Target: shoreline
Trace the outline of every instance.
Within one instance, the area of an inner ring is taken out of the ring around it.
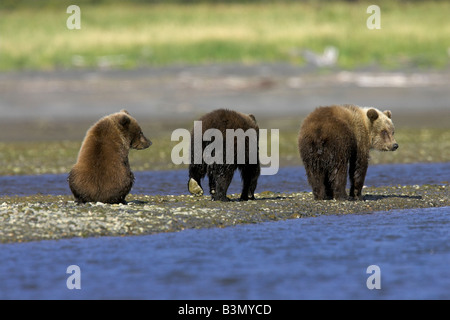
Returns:
[[[40,194],[22,197],[10,197],[0,196],[0,243],[10,243],[92,237],[146,235],[181,231],[187,229],[221,228],[245,224],[338,214],[369,214],[374,212],[417,208],[450,207],[449,190],[450,185],[447,183],[439,185],[413,185],[381,187],[368,187],[363,189],[364,201],[314,201],[311,192],[277,193],[267,191],[256,194],[257,200],[245,202],[237,201],[239,195],[228,196],[232,201],[227,203],[211,201],[209,196],[196,197],[189,195],[165,196],[131,195],[127,197],[128,205],[109,205],[100,203],[80,205],[75,204],[71,196],[48,196]]]

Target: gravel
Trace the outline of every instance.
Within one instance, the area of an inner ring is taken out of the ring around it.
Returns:
[[[262,192],[256,195],[257,201],[238,202],[239,195],[229,195],[232,201],[227,203],[211,201],[209,196],[194,197],[190,195],[166,196],[128,195],[128,205],[111,205],[100,203],[90,203],[83,205],[76,205],[71,196],[48,196],[39,194],[25,197],[0,197],[0,243],[6,243],[81,237],[120,236],[143,235],[194,229],[218,227],[227,227],[235,225],[336,214],[366,214],[374,212],[401,209],[439,207],[450,207],[449,184],[439,185],[371,187],[363,189],[364,201],[314,201],[311,192],[285,193]]]

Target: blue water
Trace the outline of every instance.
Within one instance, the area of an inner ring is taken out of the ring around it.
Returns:
[[[369,166],[365,182],[366,186],[409,185],[438,184],[448,183],[450,179],[450,162],[443,163],[386,164]],[[32,176],[6,176],[0,177],[0,195],[14,195],[25,196],[39,193],[53,195],[67,195],[71,194],[67,181],[67,174],[47,174]],[[173,195],[188,194],[187,188],[188,174],[187,170],[171,170],[169,171],[157,171],[135,172],[136,180],[131,193],[135,194],[164,195],[168,194]],[[276,175],[268,176],[260,176],[256,192],[268,191],[279,192],[291,192],[310,191],[311,189],[307,182],[304,166],[280,168]],[[228,191],[232,193],[240,193],[242,187],[239,175],[237,172]],[[208,185],[206,178],[203,183],[204,188]]]
[[[187,230],[176,233],[132,237],[75,239],[0,245],[0,299],[450,299],[450,207],[393,211],[361,215],[336,215],[239,226],[222,229]],[[67,289],[66,282],[70,275],[65,272],[69,265],[79,265],[81,289]],[[380,267],[379,279],[381,289],[367,289],[366,281],[371,275],[366,272],[370,264]]]
[[[0,299],[450,299],[450,246],[449,235],[450,207],[373,213],[369,215],[327,216],[240,226],[222,229],[188,230],[176,233],[134,237],[114,238],[109,237],[8,244],[0,244]],[[369,166],[365,184],[371,186],[449,183],[450,163],[433,164],[383,165]],[[0,195],[55,194],[70,194],[65,175],[40,175],[42,176],[0,177]],[[137,194],[186,194],[187,172],[183,171],[136,172],[136,183],[131,192]],[[293,192],[309,190],[303,167],[281,168],[277,176],[260,176],[257,191]],[[68,290],[66,282],[71,275],[65,272],[70,265],[79,265],[81,289]],[[369,276],[366,269],[371,265],[379,265],[381,289],[368,289],[366,283]],[[230,194],[240,192],[240,179],[236,176],[229,190]]]

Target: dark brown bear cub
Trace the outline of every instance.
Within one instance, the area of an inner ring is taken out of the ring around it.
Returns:
[[[258,146],[259,128],[253,115],[249,115],[226,109],[219,109],[205,115],[195,122],[194,127],[191,132],[191,160],[189,168],[189,177],[188,188],[191,193],[197,195],[203,195],[201,180],[208,174],[210,192],[212,200],[229,201],[227,197],[227,191],[236,169],[240,169],[243,185],[240,200],[255,199],[254,194],[260,173],[259,150]]]
[[[395,151],[398,147],[394,136],[394,126],[391,119],[391,111],[382,112],[374,108],[362,108],[352,105],[335,106],[323,107],[318,108],[306,117],[301,127],[298,142],[299,150],[307,175],[308,181],[312,188],[315,200],[334,199],[342,200],[347,199],[346,189],[347,173],[349,173],[350,183],[350,198],[362,200],[362,190],[368,166],[370,148],[382,151]]]
[[[98,202],[113,204],[121,203],[126,204],[125,198],[132,188],[134,181],[134,175],[131,171],[128,158],[129,148],[140,150],[147,148],[151,145],[151,141],[144,136],[140,127],[137,122],[126,110],[122,110],[121,112],[109,115],[101,119],[89,129],[83,142],[79,153],[77,162],[70,172],[68,180],[70,188],[74,196],[77,203]]]

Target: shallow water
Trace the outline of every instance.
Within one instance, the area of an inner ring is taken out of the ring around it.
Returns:
[[[436,208],[392,211],[361,215],[326,216],[239,226],[222,229],[187,230],[175,233],[119,238],[96,238],[33,242],[20,244],[0,244],[0,299],[450,299],[450,244],[449,240],[450,207]],[[65,272],[70,265],[79,265],[81,289],[68,290],[66,283],[70,275]],[[380,267],[379,277],[380,289],[368,289],[366,282],[372,274],[366,271],[371,264]]]
[[[449,240],[450,220],[450,207],[437,208],[398,210],[362,215],[335,215],[239,226],[222,229],[187,230],[176,233],[129,237],[108,237],[6,244],[0,244],[0,299],[450,299],[450,244]],[[441,184],[450,177],[450,163],[435,164],[377,165],[369,167],[366,182],[367,186]],[[25,195],[40,192],[46,194],[70,194],[65,175],[41,175],[43,176],[0,177],[0,195]],[[136,172],[136,184],[132,192],[136,194],[186,194],[187,171]],[[302,167],[281,168],[277,176],[261,176],[257,191],[292,192],[310,190]],[[81,289],[68,290],[66,284],[69,275],[66,271],[69,265],[79,265],[81,272]],[[370,275],[366,269],[371,265],[379,265],[381,289],[368,290],[366,283]],[[229,193],[240,192],[240,180],[235,178]]]
[[[450,181],[450,162],[445,163],[392,164],[369,166],[365,182],[367,186],[411,185],[438,184]],[[0,177],[0,195],[14,195],[25,196],[39,193],[53,195],[65,195],[71,194],[67,181],[67,174],[26,176],[8,176]],[[131,193],[136,194],[161,195],[169,194],[174,195],[187,194],[187,188],[188,174],[187,170],[173,170],[171,171],[157,171],[135,172],[136,181]],[[298,192],[311,190],[307,182],[304,167],[292,167],[280,168],[277,174],[272,176],[260,176],[256,192],[268,191],[277,192]],[[241,193],[241,183],[237,172],[227,193]],[[204,179],[203,186],[207,186],[207,178]],[[207,187],[204,192],[208,192]]]

